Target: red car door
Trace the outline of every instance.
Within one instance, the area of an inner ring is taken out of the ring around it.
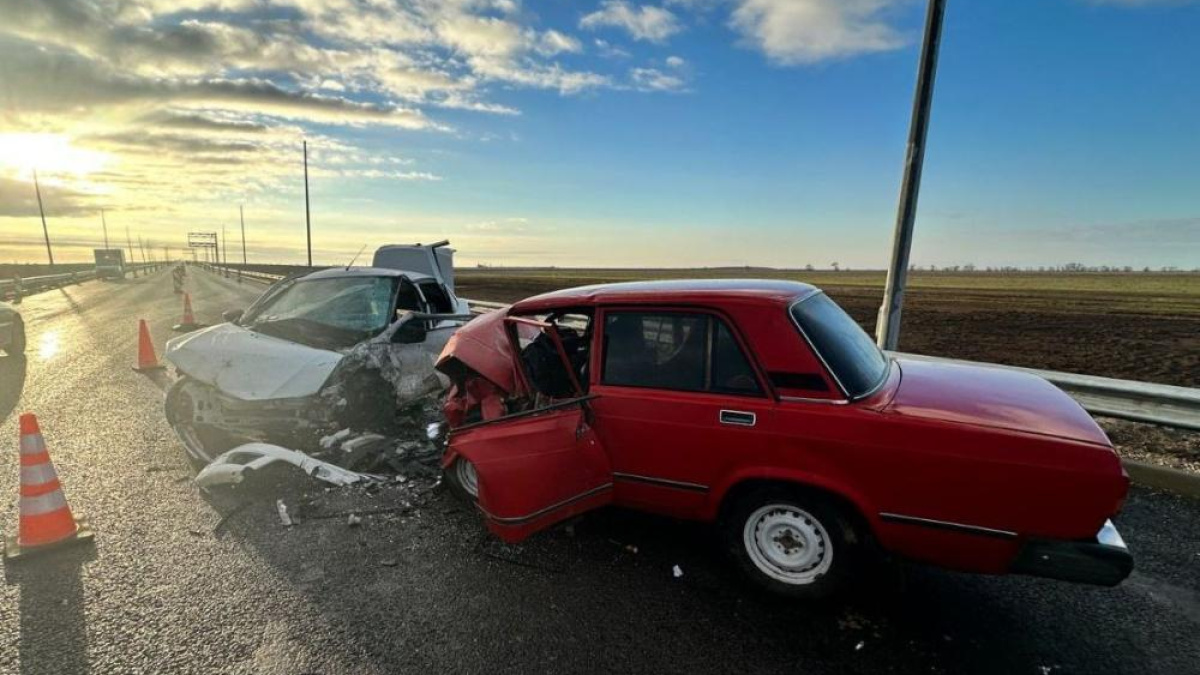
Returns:
[[[537,392],[538,408],[461,428],[451,434],[450,451],[474,464],[478,482],[478,505],[487,518],[489,529],[506,542],[514,543],[563,520],[611,502],[612,475],[608,456],[590,425],[591,412],[554,326],[527,318],[506,317],[506,331],[518,363],[518,371],[530,392]]]
[[[708,488],[738,465],[752,465],[756,460],[764,461],[774,446],[776,405],[728,318],[702,309],[631,308],[605,310],[601,318],[600,352],[593,361],[591,393],[595,395],[596,428],[611,457],[617,503],[682,517],[694,517],[707,501]]]
[[[456,432],[451,438],[452,448],[474,464],[478,478],[478,504],[487,519],[489,529],[504,541],[514,543],[563,520],[611,502],[612,477],[608,458],[586,418],[586,401],[577,401],[558,408],[512,418],[504,418]]]

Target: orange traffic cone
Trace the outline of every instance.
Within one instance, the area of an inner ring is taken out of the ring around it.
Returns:
[[[140,318],[139,325],[138,364],[132,368],[140,372],[155,370],[165,368],[159,361],[154,349],[153,344],[146,321]]]
[[[179,332],[186,332],[195,330],[203,326],[196,323],[193,313],[190,297],[190,293],[184,292],[184,301],[183,318],[179,324],[173,326],[173,330]]]
[[[35,415],[26,413],[20,416],[20,491],[18,536],[5,538],[4,559],[8,561],[69,544],[91,541],[93,534],[85,523],[73,517],[50,458]]]

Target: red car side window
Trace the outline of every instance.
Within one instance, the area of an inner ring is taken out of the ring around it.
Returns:
[[[707,314],[676,312],[654,312],[620,311],[605,315],[602,384],[690,391],[705,391],[752,395],[763,395],[754,371],[730,330],[723,320]]]

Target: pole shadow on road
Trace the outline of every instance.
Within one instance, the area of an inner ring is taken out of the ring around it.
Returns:
[[[97,556],[93,546],[88,545],[46,553],[42,557],[8,564],[5,571],[7,585],[19,585],[19,658],[21,675],[70,675],[89,672],[87,622],[82,574],[85,564]]]
[[[4,423],[15,408],[21,397],[26,376],[27,360],[25,356],[7,356],[0,359],[0,424]]]

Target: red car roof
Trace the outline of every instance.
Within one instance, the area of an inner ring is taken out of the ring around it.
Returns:
[[[750,300],[764,301],[770,304],[786,305],[795,300],[819,292],[816,287],[798,282],[775,280],[710,279],[706,280],[677,280],[616,283],[577,287],[542,294],[514,303],[512,313],[534,313],[562,308],[606,304],[698,304],[719,303],[723,300],[745,301]]]

